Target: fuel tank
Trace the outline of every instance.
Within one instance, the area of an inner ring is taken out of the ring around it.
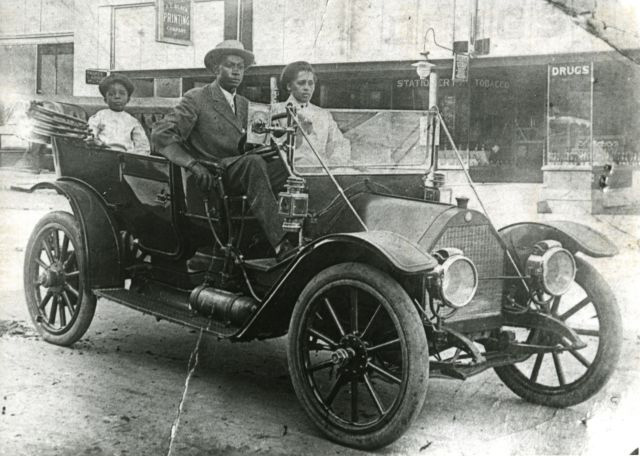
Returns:
[[[216,321],[228,323],[240,327],[255,312],[258,307],[258,302],[251,297],[237,294],[224,290],[213,288],[203,284],[192,290],[189,297],[189,303],[191,308],[202,315],[210,317]]]

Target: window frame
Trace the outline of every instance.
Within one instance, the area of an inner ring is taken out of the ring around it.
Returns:
[[[55,92],[51,95],[58,95],[57,91],[58,71],[58,55],[71,55],[73,60],[74,52],[74,42],[68,42],[66,43],[54,43],[38,44],[37,47],[36,82],[36,94],[43,94],[42,89],[43,84],[42,71],[42,66],[43,56],[48,55],[54,55],[54,63],[55,69],[54,80]],[[73,70],[71,76],[71,95],[73,95]]]

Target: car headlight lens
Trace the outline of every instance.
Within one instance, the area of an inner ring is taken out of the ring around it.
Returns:
[[[532,254],[528,257],[526,267],[528,275],[532,278],[534,285],[540,288],[548,294],[555,296],[559,296],[566,293],[574,280],[576,272],[576,268],[575,261],[572,254],[561,246],[559,242],[551,240],[537,243]]]
[[[454,308],[459,308],[468,304],[473,298],[477,289],[478,283],[478,276],[477,271],[472,261],[462,255],[455,255],[446,259],[442,265],[441,296],[445,302],[447,304]]]

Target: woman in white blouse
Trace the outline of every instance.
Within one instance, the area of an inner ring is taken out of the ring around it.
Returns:
[[[308,62],[298,61],[288,64],[284,69],[280,78],[281,85],[290,93],[289,98],[283,103],[276,105],[275,113],[284,112],[290,102],[296,110],[301,126],[310,142],[317,153],[330,164],[337,165],[347,165],[350,158],[350,142],[344,138],[330,112],[311,103],[310,100],[314,92],[317,79],[314,70]],[[295,165],[300,166],[318,166],[319,164],[308,143],[299,132],[296,141],[296,154]]]

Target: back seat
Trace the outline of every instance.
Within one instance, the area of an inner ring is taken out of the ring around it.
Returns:
[[[141,124],[150,142],[152,155],[159,155],[151,142],[151,131],[154,125],[159,121],[164,118],[165,115],[171,111],[172,107],[168,106],[154,107],[156,106],[127,106],[124,110],[136,118]],[[90,105],[77,105],[84,110],[87,116],[87,119],[98,111],[106,108],[106,105]]]

